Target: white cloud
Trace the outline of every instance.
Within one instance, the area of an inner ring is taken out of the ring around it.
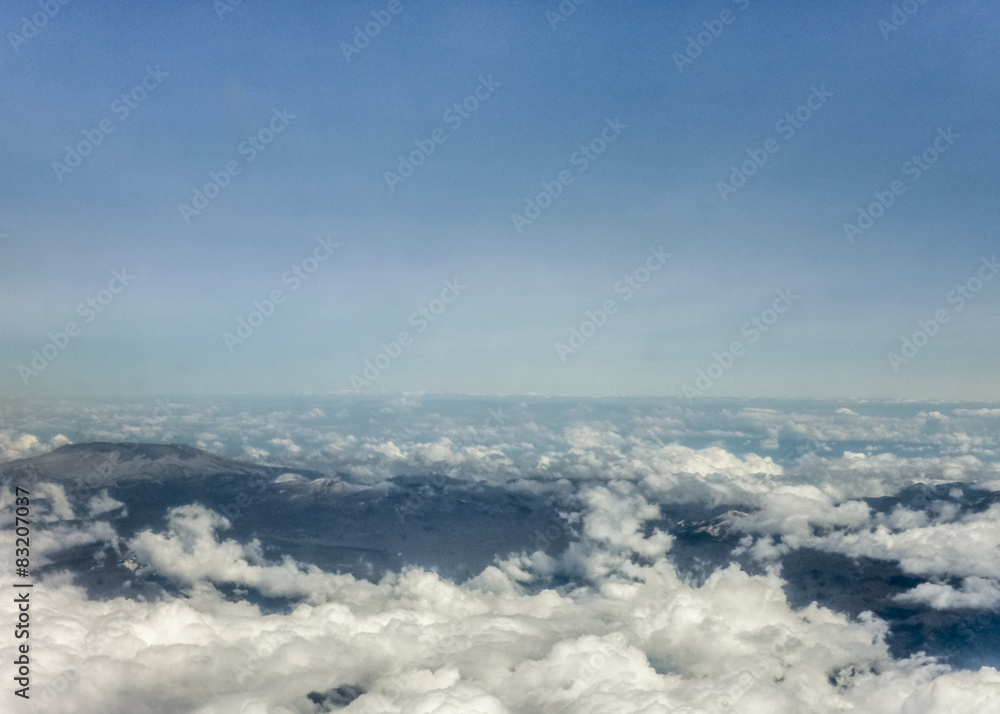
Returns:
[[[39,702],[52,682],[66,684],[47,711],[316,714],[306,695],[355,684],[365,692],[346,709],[352,714],[496,714],[674,714],[713,708],[751,714],[817,714],[838,711],[920,714],[1000,710],[1000,674],[991,668],[959,673],[922,656],[898,661],[888,654],[886,623],[866,613],[856,620],[815,605],[797,611],[789,606],[777,568],[752,576],[733,565],[717,570],[698,586],[681,578],[671,560],[672,537],[647,527],[662,503],[745,504],[747,512],[730,515],[730,524],[750,535],[740,545],[764,561],[801,546],[898,562],[909,572],[936,578],[899,596],[903,602],[939,608],[997,608],[1000,601],[1000,505],[972,514],[941,501],[921,510],[903,506],[878,514],[861,499],[895,494],[914,483],[1000,487],[995,410],[930,408],[906,416],[874,415],[870,405],[803,407],[798,410],[666,406],[640,407],[566,406],[556,417],[524,400],[508,402],[504,423],[484,429],[491,404],[475,414],[426,411],[419,396],[358,405],[333,399],[263,410],[176,405],[170,414],[151,417],[152,405],[92,406],[70,415],[57,409],[34,416],[22,431],[0,431],[5,459],[49,450],[34,434],[120,438],[125,423],[157,442],[172,434],[232,456],[347,475],[357,483],[376,484],[399,474],[433,473],[576,499],[579,540],[558,556],[527,552],[504,558],[461,585],[426,570],[410,569],[374,583],[328,572],[226,535],[227,519],[194,503],[169,510],[165,527],[144,529],[129,544],[144,563],[182,586],[186,595],[158,600],[90,600],[61,573],[37,579],[32,639]],[[36,517],[46,524],[31,539],[40,564],[57,549],[76,544],[118,545],[113,523],[99,520],[121,504],[106,491],[75,502],[60,485],[40,484]],[[293,601],[288,611],[268,613],[221,595],[235,587]],[[791,441],[806,445],[797,456],[763,453]],[[553,575],[570,579],[561,589],[540,589]],[[0,598],[4,621],[15,615],[11,598]],[[9,641],[0,643],[2,661],[14,654]],[[13,502],[6,488],[2,497],[5,519]],[[846,439],[861,443],[846,452],[838,444]],[[943,582],[952,576],[964,578],[958,588]],[[68,429],[72,415],[86,427]],[[278,478],[291,490],[299,479]],[[333,479],[309,484],[332,489]],[[65,523],[88,512],[90,521]]]
[[[939,610],[964,609],[979,609],[996,610],[1000,605],[1000,584],[997,580],[972,576],[964,578],[961,589],[956,589],[948,585],[933,583],[923,583],[908,591],[897,596],[896,599],[904,603],[924,604]]]
[[[862,556],[885,560],[898,561],[905,572],[924,575],[974,576],[1000,578],[1000,530],[996,526],[1000,513],[1000,503],[984,512],[969,514],[952,522],[940,523],[914,527],[898,532],[891,530],[887,524],[879,523],[867,528],[843,530],[820,536],[800,537],[795,544],[814,547],[855,557]]]
[[[57,434],[46,442],[42,441],[33,434],[7,429],[0,429],[0,462],[16,460],[41,454],[73,442],[62,434]]]
[[[109,495],[106,489],[90,499],[89,504],[89,514],[91,517],[115,510],[125,505],[124,503],[113,498]]]

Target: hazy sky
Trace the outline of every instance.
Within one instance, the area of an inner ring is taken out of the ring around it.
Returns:
[[[1000,398],[995,359],[1000,342],[1000,278],[994,280],[998,217],[998,11],[982,1],[903,3],[894,18],[892,2],[596,2],[425,3],[287,2],[52,3],[49,17],[38,3],[19,0],[3,5],[0,146],[0,393],[6,397],[152,394],[333,392],[347,390],[679,396],[687,383],[707,396]],[[862,234],[844,230],[877,195],[888,205]]]

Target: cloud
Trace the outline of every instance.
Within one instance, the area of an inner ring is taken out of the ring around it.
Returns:
[[[428,692],[405,702],[402,710],[402,714],[508,714],[508,709],[496,698],[480,688],[466,684],[460,683],[450,688]]]
[[[0,432],[6,455],[47,450],[33,435],[72,434],[75,442],[123,434],[125,422],[156,440],[197,441],[232,456],[344,475],[352,489],[379,487],[397,474],[435,474],[557,496],[574,531],[573,544],[555,556],[538,551],[510,554],[461,584],[415,567],[369,582],[287,557],[281,545],[237,536],[226,517],[196,502],[174,507],[119,544],[121,495],[109,490],[77,499],[70,487],[39,481],[33,554],[41,565],[68,545],[133,551],[143,564],[184,593],[152,599],[91,599],[63,572],[36,578],[37,610],[32,609],[33,670],[42,711],[316,714],[326,693],[342,691],[352,714],[480,712],[687,714],[696,710],[792,714],[835,711],[923,714],[1000,709],[1000,673],[991,668],[959,673],[927,657],[893,658],[886,643],[888,624],[867,612],[856,618],[814,604],[797,610],[788,604],[780,569],[766,566],[753,575],[730,563],[694,583],[683,578],[673,563],[678,541],[662,530],[661,507],[687,504],[734,509],[724,520],[765,564],[797,546],[881,559],[933,580],[899,595],[900,603],[943,609],[997,609],[1000,602],[1000,505],[954,505],[973,487],[992,489],[999,484],[995,410],[930,408],[878,413],[870,404],[802,405],[783,411],[741,405],[560,404],[520,399],[503,402],[504,421],[483,429],[496,400],[451,407],[413,396],[390,400],[306,399],[280,409],[180,404],[154,418],[151,404],[61,407],[31,415],[22,432]],[[958,495],[881,509],[863,499],[894,496],[917,482],[929,486],[962,482]],[[251,592],[280,601],[269,611],[238,598]],[[0,501],[8,524],[13,495],[4,487]],[[16,614],[11,598],[2,598],[0,612],[6,621]],[[305,487],[297,479],[279,478],[284,489]],[[14,655],[9,642],[0,642],[0,659]],[[0,565],[10,573],[9,552]]]
[[[797,495],[784,499],[777,493],[760,512],[730,519],[736,529],[765,534],[776,533],[782,535],[782,543],[793,548],[807,547],[852,556],[898,562],[904,573],[933,576],[971,576],[1000,579],[1000,531],[995,527],[1000,513],[1000,503],[983,512],[968,514],[950,522],[926,523],[926,519],[915,516],[900,519],[900,510],[869,520],[867,505],[854,502],[823,508],[819,501]],[[843,526],[838,530],[820,535],[812,532],[813,526]],[[907,526],[904,530],[894,530],[890,525]]]
[[[901,602],[915,604],[923,604],[939,610],[974,609],[997,610],[1000,606],[1000,584],[997,580],[972,576],[963,579],[961,590],[948,585],[933,583],[923,583],[908,591],[897,596],[896,599]]]
[[[8,429],[0,429],[0,462],[14,460],[42,454],[64,445],[72,442],[62,434],[57,434],[49,440],[44,442],[32,434]]]
[[[280,564],[266,564],[259,541],[243,545],[233,540],[218,541],[216,531],[230,528],[228,519],[200,505],[189,505],[169,509],[167,516],[168,533],[157,534],[145,529],[128,544],[141,563],[147,563],[160,573],[187,585],[200,582],[223,583],[252,587],[269,597],[304,598],[317,602],[325,601],[341,591],[352,579],[325,573],[315,566],[301,566],[287,557]]]
[[[151,602],[124,600],[92,601],[62,579],[40,582],[36,675],[39,681],[73,680],[57,700],[61,712],[109,711],[173,711],[311,712],[306,694],[352,684],[364,690],[350,711],[373,712],[519,712],[671,711],[729,693],[738,697],[740,711],[766,711],[765,702],[788,701],[789,711],[819,711],[820,702],[850,703],[853,699],[828,683],[828,672],[851,667],[894,671],[883,642],[884,626],[873,620],[852,623],[843,616],[814,606],[799,614],[787,607],[776,576],[750,576],[733,567],[716,573],[700,589],[683,585],[665,560],[652,566],[633,569],[634,580],[568,595],[546,590],[531,596],[510,580],[496,593],[472,583],[461,587],[416,569],[374,584],[341,579],[342,588],[321,590],[324,598],[305,597],[287,613],[265,614],[244,602],[227,602],[215,588],[200,579],[192,583],[187,597]],[[200,508],[172,512],[168,535],[189,552],[178,572],[191,576],[192,559],[206,558],[214,581],[246,582],[252,563],[232,565],[254,549],[216,541],[213,533],[225,520]],[[775,693],[754,694],[782,675],[788,680]],[[746,670],[747,687],[734,689],[733,676]],[[320,588],[338,576],[317,573]],[[269,576],[263,572],[254,582],[270,588]],[[302,567],[292,563],[287,575],[293,580]],[[9,617],[13,604],[3,601],[0,608]],[[742,705],[756,695],[760,708]],[[494,580],[506,579],[494,568]]]
[[[90,499],[89,504],[89,514],[91,517],[113,511],[126,505],[122,502],[110,497],[106,489]]]
[[[536,711],[540,712],[674,709],[727,693],[742,700],[791,668],[797,678],[761,701],[785,701],[808,712],[822,700],[839,697],[827,674],[847,668],[891,670],[894,666],[884,642],[885,624],[871,618],[855,622],[816,605],[799,613],[788,607],[777,575],[751,576],[734,566],[716,572],[699,588],[682,582],[668,559],[669,538],[655,531],[644,536],[643,523],[658,516],[658,509],[634,491],[634,484],[624,482],[589,488],[583,497],[582,542],[570,556],[594,583],[531,593],[500,564],[461,586],[418,568],[388,575],[376,584],[330,573],[288,558],[269,560],[256,540],[244,544],[218,536],[230,526],[223,516],[196,504],[168,509],[165,531],[143,530],[129,543],[133,552],[159,574],[185,586],[188,595],[154,602],[92,601],[60,577],[38,583],[39,598],[48,604],[39,614],[40,675],[75,679],[59,702],[64,711],[125,711],[141,700],[148,711],[311,711],[307,694],[355,684],[363,692],[352,705],[354,711]],[[244,602],[227,602],[218,589],[238,586],[294,601],[288,612],[267,614]],[[745,669],[747,685],[737,690],[730,680]],[[101,689],[85,685],[100,680]]]
[[[811,544],[818,541],[812,537],[815,528],[847,527],[856,529],[868,524],[870,516],[869,506],[862,501],[851,501],[835,504],[833,498],[815,486],[804,485],[800,486],[779,486],[754,500],[760,505],[760,510],[747,514],[733,514],[729,520],[731,525],[739,531],[766,534],[782,534],[786,543],[794,547],[806,540]]]

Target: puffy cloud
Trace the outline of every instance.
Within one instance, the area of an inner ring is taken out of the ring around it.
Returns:
[[[35,513],[36,518],[41,515],[44,521],[50,522],[64,520],[72,520],[76,517],[62,485],[49,482],[42,482],[35,487],[35,495],[36,505],[42,505],[41,509],[36,508]]]
[[[694,449],[675,444],[650,448],[643,445],[633,452],[633,459],[642,464],[644,473],[643,486],[659,497],[673,500],[705,502],[713,505],[721,503],[746,503],[756,494],[772,488],[782,477],[784,469],[770,458],[750,453],[740,458],[718,447]]]
[[[256,540],[245,546],[233,540],[217,541],[216,531],[231,527],[228,519],[200,505],[189,505],[170,509],[168,513],[168,533],[156,534],[148,530],[139,533],[130,543],[130,548],[141,562],[150,564],[156,571],[189,585],[201,582],[226,583],[252,587],[269,597],[289,597],[308,598],[313,601],[322,601],[341,591],[349,581],[344,577],[325,573],[315,566],[301,566],[287,558],[279,565],[265,564],[260,545]]]
[[[923,583],[908,591],[897,596],[896,599],[904,603],[925,604],[939,610],[964,609],[981,609],[996,610],[1000,604],[1000,584],[997,580],[978,577],[968,577],[963,580],[961,589],[956,589],[949,585],[934,583]]]
[[[187,588],[187,596],[145,603],[132,600],[91,601],[61,578],[40,581],[38,593],[48,606],[39,612],[39,678],[72,680],[59,700],[60,711],[128,711],[141,701],[146,711],[313,711],[308,695],[346,687],[359,694],[350,710],[366,712],[537,712],[668,711],[713,701],[739,701],[740,711],[819,711],[826,705],[846,706],[852,698],[829,683],[830,671],[896,671],[884,642],[885,624],[872,618],[855,621],[815,605],[799,613],[788,606],[777,575],[751,576],[734,566],[717,571],[699,587],[682,582],[668,559],[669,537],[654,531],[645,535],[644,523],[658,517],[658,509],[635,491],[634,482],[589,487],[582,495],[582,538],[576,551],[565,556],[584,570],[593,584],[529,592],[501,563],[461,586],[416,568],[369,583],[287,559],[268,561],[259,543],[220,539],[228,520],[199,505],[170,508],[164,532],[142,531],[129,544],[141,561]],[[266,614],[245,602],[227,602],[216,588],[252,588],[267,596],[289,598],[295,603],[287,612]]]
[[[772,711],[766,704],[782,703],[783,711],[820,711],[829,705],[845,708],[858,698],[828,683],[829,671],[896,671],[883,643],[884,625],[874,620],[855,622],[816,606],[800,613],[788,608],[776,576],[750,576],[733,567],[716,573],[699,589],[682,584],[665,559],[652,566],[635,566],[634,580],[561,595],[549,589],[531,595],[509,580],[494,592],[475,582],[459,586],[417,569],[372,584],[323,573],[314,574],[323,597],[304,600],[287,612],[267,614],[244,602],[228,602],[204,580],[192,580],[188,597],[148,602],[121,599],[93,601],[61,579],[39,582],[35,671],[38,682],[66,682],[54,705],[67,714],[93,711],[312,712],[309,694],[357,686],[350,712],[548,712],[665,711],[732,698],[743,712]],[[198,557],[208,560],[212,579],[246,582],[252,564],[239,564],[255,547],[216,541],[213,530],[226,525],[222,518],[198,507],[172,511],[167,539],[180,543],[184,564],[172,572],[191,577]],[[293,562],[286,576],[293,579],[304,570]],[[261,574],[254,582],[270,588],[269,574]],[[14,606],[4,600],[0,608],[9,617]],[[505,577],[493,568],[491,577],[499,582]],[[344,587],[322,590],[331,581]]]
[[[607,449],[616,451],[620,449],[624,442],[623,438],[608,425],[606,429],[599,429],[591,425],[576,425],[565,429],[565,441],[573,449],[581,451],[592,449]]]
[[[793,482],[814,484],[822,488],[839,500],[892,495],[906,487],[918,483],[931,485],[961,482],[993,490],[1000,490],[1000,463],[994,460],[984,461],[972,455],[903,457],[888,453],[871,456],[861,453],[845,451],[840,457],[824,457],[809,453],[794,461],[788,468],[788,479]]]
[[[848,528],[822,535],[807,534],[800,531],[792,533],[793,537],[784,541],[794,547],[806,546],[856,557],[861,556],[884,560],[898,561],[904,572],[925,575],[973,576],[1000,578],[1000,530],[995,526],[1000,516],[1000,504],[996,504],[984,512],[968,514],[954,521],[911,527],[901,531],[894,531],[885,523],[866,523],[859,517],[855,523],[848,523]]]
[[[480,688],[462,683],[446,689],[431,691],[403,703],[401,714],[508,714],[508,709],[495,697]]]
[[[784,535],[786,544],[796,545],[804,541],[815,542],[812,538],[815,528],[847,527],[856,529],[868,524],[870,512],[868,505],[860,501],[850,501],[836,505],[830,496],[814,486],[779,486],[756,499],[760,504],[760,509],[748,514],[732,514],[729,519],[732,526],[744,532]]]
[[[273,446],[281,448],[280,455],[283,457],[291,459],[296,457],[302,450],[292,439],[286,438],[273,438],[268,443]]]
[[[697,585],[680,576],[673,563],[675,539],[661,529],[661,505],[739,506],[725,521],[747,537],[740,546],[766,562],[798,546],[898,562],[906,571],[934,578],[899,596],[902,603],[940,609],[997,608],[1000,601],[1000,537],[994,533],[1000,506],[959,507],[942,495],[929,504],[879,510],[862,499],[892,496],[915,483],[1000,489],[995,410],[924,407],[878,412],[871,404],[801,405],[784,411],[745,405],[558,404],[522,399],[502,401],[503,419],[496,418],[496,400],[426,407],[422,396],[394,399],[305,399],[281,409],[182,404],[154,416],[152,404],[59,407],[30,417],[23,432],[0,432],[5,459],[49,450],[35,435],[72,434],[75,442],[140,434],[152,441],[181,440],[251,460],[344,475],[358,490],[401,474],[435,474],[558,495],[579,538],[557,556],[538,551],[506,556],[462,584],[416,567],[370,582],[294,560],[273,544],[236,538],[225,517],[193,502],[167,511],[165,525],[149,524],[127,543],[145,566],[182,589],[181,597],[91,599],[62,572],[36,580],[37,608],[32,610],[33,669],[41,711],[314,714],[335,704],[354,714],[538,713],[543,714],[677,714],[701,709],[759,714],[846,711],[922,714],[1000,709],[1000,674],[993,668],[960,673],[923,656],[895,660],[886,645],[887,623],[867,613],[855,619],[815,604],[799,610],[789,606],[778,567],[753,576],[733,564],[717,569]],[[71,490],[42,481],[38,488],[33,554],[40,564],[68,545],[90,545],[123,551],[114,527],[121,502],[104,491],[74,500]],[[282,490],[326,488],[333,480],[302,478],[278,477]],[[240,598],[251,592],[280,600],[269,612]],[[13,500],[6,488],[0,497],[6,524]],[[16,614],[8,597],[0,606],[5,621]],[[14,655],[9,642],[0,642],[0,659]]]
[[[57,434],[46,442],[42,441],[33,434],[15,431],[10,429],[0,429],[0,462],[16,460],[45,453],[66,444],[72,443],[64,434]]]
[[[97,495],[91,498],[89,502],[89,514],[91,517],[113,511],[126,505],[122,502],[111,497],[105,488]]]
[[[269,451],[265,449],[251,446],[248,444],[244,444],[241,449],[243,458],[253,463],[267,462],[270,455]]]

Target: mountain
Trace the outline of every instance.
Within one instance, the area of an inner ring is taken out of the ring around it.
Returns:
[[[249,477],[264,477],[270,480],[289,472],[311,479],[322,478],[322,474],[313,471],[264,466],[230,460],[184,444],[138,444],[96,442],[66,445],[41,455],[0,464],[0,479],[7,478],[15,480],[41,479],[62,483],[84,483],[90,486],[99,486],[126,481],[137,480],[209,477],[221,474]]]
[[[480,483],[427,474],[397,477],[374,489],[313,471],[232,461],[185,445],[95,443],[67,445],[45,454],[0,465],[0,478],[23,486],[46,481],[61,485],[65,498],[64,517],[79,526],[105,520],[112,525],[119,541],[125,544],[145,529],[162,530],[168,510],[196,503],[225,517],[230,524],[223,536],[245,543],[257,538],[270,556],[288,555],[301,562],[374,580],[409,565],[431,568],[459,580],[476,575],[497,557],[547,546],[554,553],[566,548],[571,531],[552,500]],[[123,555],[102,542],[52,552],[49,570],[69,569],[93,595],[112,597],[151,582],[147,569],[136,574],[136,563],[121,560]],[[94,563],[116,564],[117,570]]]

